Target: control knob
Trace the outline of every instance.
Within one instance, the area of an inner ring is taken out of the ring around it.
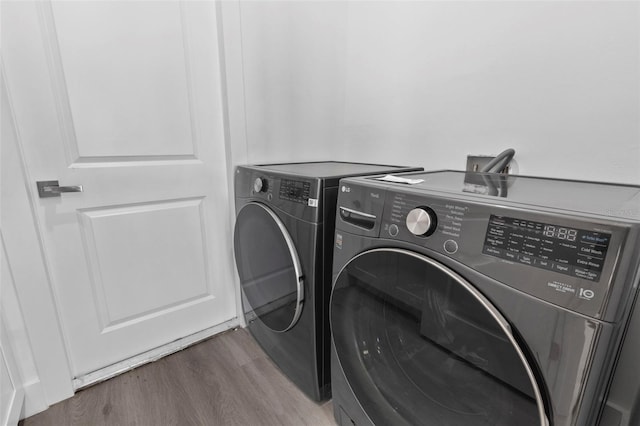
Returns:
[[[411,210],[406,217],[406,226],[411,233],[417,236],[429,236],[435,231],[437,224],[437,219],[434,211],[427,207],[418,207]]]
[[[253,186],[254,192],[258,193],[262,192],[266,192],[268,188],[268,181],[264,178],[259,178],[256,178],[253,184]]]

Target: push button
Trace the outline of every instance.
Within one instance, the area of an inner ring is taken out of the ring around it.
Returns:
[[[456,253],[458,249],[458,245],[456,241],[452,240],[446,240],[444,243],[444,249],[446,253],[452,254]]]
[[[398,235],[399,229],[399,227],[395,224],[391,224],[388,229],[389,234],[394,237]]]

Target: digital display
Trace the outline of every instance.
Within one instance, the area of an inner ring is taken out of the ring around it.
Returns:
[[[611,238],[611,234],[513,218],[503,216],[491,215],[484,242],[483,253],[492,256],[592,281],[599,281]]]
[[[295,180],[283,179],[280,186],[279,195],[280,199],[297,202],[304,204],[307,204],[308,202],[310,190],[310,183],[308,182]]]
[[[566,228],[557,226],[549,225],[545,225],[543,229],[543,235],[547,237],[553,238],[557,238],[561,240],[566,240],[572,242],[576,241],[578,231],[575,229]]]

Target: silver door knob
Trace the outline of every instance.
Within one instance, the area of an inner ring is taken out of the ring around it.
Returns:
[[[59,181],[36,181],[37,185],[39,197],[41,198],[56,197],[60,197],[61,193],[76,192],[83,192],[83,185],[69,186],[59,186]]]

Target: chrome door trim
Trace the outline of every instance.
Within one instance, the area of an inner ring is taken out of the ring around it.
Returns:
[[[271,218],[276,224],[285,240],[292,260],[296,277],[297,292],[296,309],[292,320],[288,327],[283,330],[274,330],[269,327],[269,329],[275,332],[283,333],[295,326],[301,315],[304,299],[304,277],[301,264],[293,241],[284,224],[271,209],[261,203],[252,201],[244,205],[240,210],[236,216],[236,218],[243,209],[250,205],[255,205],[261,207]]]
[[[424,255],[404,249],[391,248],[376,248],[367,250],[356,255],[343,265],[337,275],[332,287],[335,288],[337,281],[347,266],[360,257],[375,252],[393,252],[413,257],[426,263],[438,269],[446,274],[457,282],[474,297],[476,298],[498,323],[516,351],[520,359],[524,366],[533,388],[540,418],[540,426],[549,426],[550,424],[545,411],[545,406],[540,389],[532,369],[524,353],[515,339],[511,326],[506,319],[490,301],[486,297],[464,278],[448,267]],[[333,304],[333,289],[330,301],[330,309]]]
[[[376,217],[375,215],[356,210],[341,206],[339,206],[339,209],[342,210],[368,218],[372,219],[376,219]]]

